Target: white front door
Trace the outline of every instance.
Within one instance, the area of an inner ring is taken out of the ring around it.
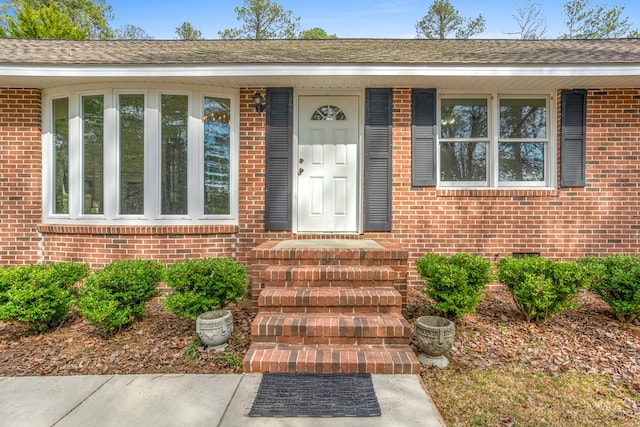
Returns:
[[[358,180],[359,96],[299,96],[298,128],[297,199],[297,226],[299,232],[358,232]]]

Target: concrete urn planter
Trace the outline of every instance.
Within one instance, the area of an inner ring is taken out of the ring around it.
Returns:
[[[419,360],[424,364],[444,368],[448,366],[449,362],[445,355],[453,344],[455,329],[455,323],[448,319],[436,316],[422,316],[415,321],[415,335],[418,345],[423,352],[419,356]]]
[[[196,331],[201,340],[208,348],[212,348],[219,351],[224,350],[227,346],[227,342],[233,331],[233,321],[231,311],[223,309],[205,312],[198,316],[196,320]]]

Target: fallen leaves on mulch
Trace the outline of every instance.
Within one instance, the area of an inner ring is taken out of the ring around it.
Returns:
[[[241,372],[242,358],[250,344],[250,326],[253,316],[249,300],[243,300],[227,307],[233,311],[234,329],[227,348],[222,352],[207,350],[200,343],[195,332],[195,321],[180,318],[168,312],[157,302],[147,303],[148,312],[142,320],[108,338],[103,337],[95,327],[77,314],[55,329],[42,334],[36,334],[20,323],[0,323],[0,376],[123,374],[158,373],[200,373],[204,374]]]
[[[24,325],[0,322],[0,376],[166,373],[241,373],[240,363],[250,344],[250,324],[253,318],[249,300],[245,299],[231,306],[234,318],[234,331],[228,348],[224,352],[206,351],[197,344],[194,321],[180,319],[155,302],[147,304],[149,311],[142,320],[109,338],[102,337],[95,327],[77,314],[57,329],[39,335],[32,332]],[[515,364],[546,374],[570,371],[603,375],[615,381],[621,380],[633,389],[640,391],[640,325],[622,325],[610,313],[606,304],[587,292],[578,295],[579,309],[555,316],[542,325],[527,324],[520,316],[508,292],[502,286],[487,289],[485,298],[478,306],[475,314],[468,315],[456,324],[455,342],[448,355],[452,368],[475,369],[509,367]],[[407,317],[411,325],[416,317],[432,313],[431,304],[421,293],[412,290],[409,294]]]
[[[466,316],[456,323],[455,341],[448,355],[452,367],[466,370],[504,367],[519,365],[537,372],[548,374],[571,371],[605,376],[614,381],[622,381],[632,389],[640,392],[640,328],[637,324],[623,325],[609,312],[607,304],[588,292],[581,292],[578,296],[578,309],[566,311],[550,319],[543,325],[527,324],[520,315],[509,293],[502,287],[487,288],[485,299],[478,305],[476,313]],[[432,313],[431,305],[423,294],[411,291],[408,300],[408,318],[411,324],[415,318]],[[416,344],[412,339],[412,344],[418,352]]]

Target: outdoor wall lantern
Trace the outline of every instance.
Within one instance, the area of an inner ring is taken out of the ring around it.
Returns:
[[[263,96],[258,92],[256,92],[253,96],[254,103],[256,112],[261,112],[265,111],[265,109],[266,105],[265,105]]]

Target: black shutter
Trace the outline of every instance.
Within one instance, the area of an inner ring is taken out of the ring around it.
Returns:
[[[412,186],[433,186],[437,185],[436,174],[436,93],[435,89],[414,89],[412,92]]]
[[[562,119],[561,138],[561,187],[585,187],[586,161],[586,111],[587,99],[586,90],[563,90],[561,94],[562,110],[561,121]]]
[[[267,88],[266,95],[267,104],[266,113],[266,184],[265,207],[265,230],[291,230],[291,201],[292,187],[291,182],[293,110],[293,90],[289,88]]]
[[[364,189],[365,227],[365,231],[391,231],[392,172],[392,89],[366,89],[365,134],[365,170]]]

